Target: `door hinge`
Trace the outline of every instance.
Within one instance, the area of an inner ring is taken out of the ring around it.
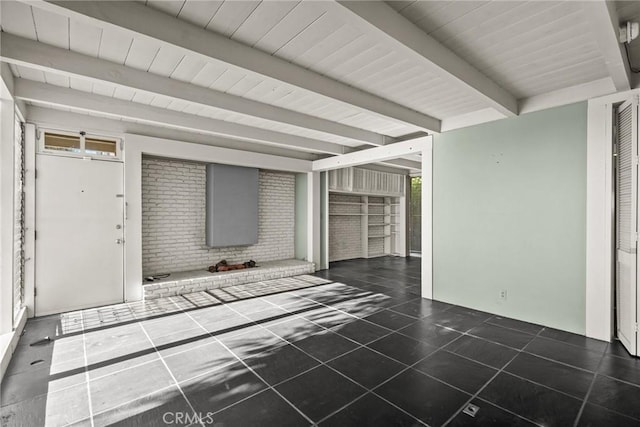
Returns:
[[[37,230],[34,230],[34,240],[37,240]]]
[[[34,297],[37,296],[37,288],[34,287]]]
[[[37,169],[34,169],[34,178],[37,179],[38,179],[38,173]]]

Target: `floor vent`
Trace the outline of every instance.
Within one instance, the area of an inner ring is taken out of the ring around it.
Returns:
[[[468,404],[463,411],[463,413],[472,417],[475,417],[477,414],[480,408],[477,406],[472,404]]]

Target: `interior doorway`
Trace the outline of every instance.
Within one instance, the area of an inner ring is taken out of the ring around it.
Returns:
[[[421,208],[422,204],[421,200],[422,194],[422,178],[419,176],[410,177],[409,194],[409,247],[411,256],[421,256],[422,251],[421,244]]]

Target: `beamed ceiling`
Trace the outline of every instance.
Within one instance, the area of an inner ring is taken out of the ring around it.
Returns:
[[[623,19],[640,19],[639,2],[567,1],[350,1],[207,1],[197,0],[124,2],[118,1],[4,1],[0,2],[1,23],[0,58],[9,65],[15,78],[15,96],[26,103],[28,120],[65,126],[82,121],[90,126],[124,132],[171,135],[175,138],[305,158],[324,157],[397,142],[413,135],[445,131],[470,124],[517,115],[634,87],[626,56],[616,40],[616,25]],[[419,169],[419,158],[413,157],[388,162],[398,168]],[[630,50],[640,62],[640,40]]]

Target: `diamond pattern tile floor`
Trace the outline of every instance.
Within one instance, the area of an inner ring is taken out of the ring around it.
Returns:
[[[261,284],[98,308],[29,320],[1,387],[0,400],[0,424],[8,426],[71,425],[207,425],[211,423],[228,426],[263,425],[415,426],[516,425],[640,426],[640,362],[617,343],[609,344],[549,328],[420,297],[420,260],[389,257],[331,263],[331,270]],[[471,403],[480,409],[474,417],[462,411]],[[52,340],[39,342],[46,335]]]

